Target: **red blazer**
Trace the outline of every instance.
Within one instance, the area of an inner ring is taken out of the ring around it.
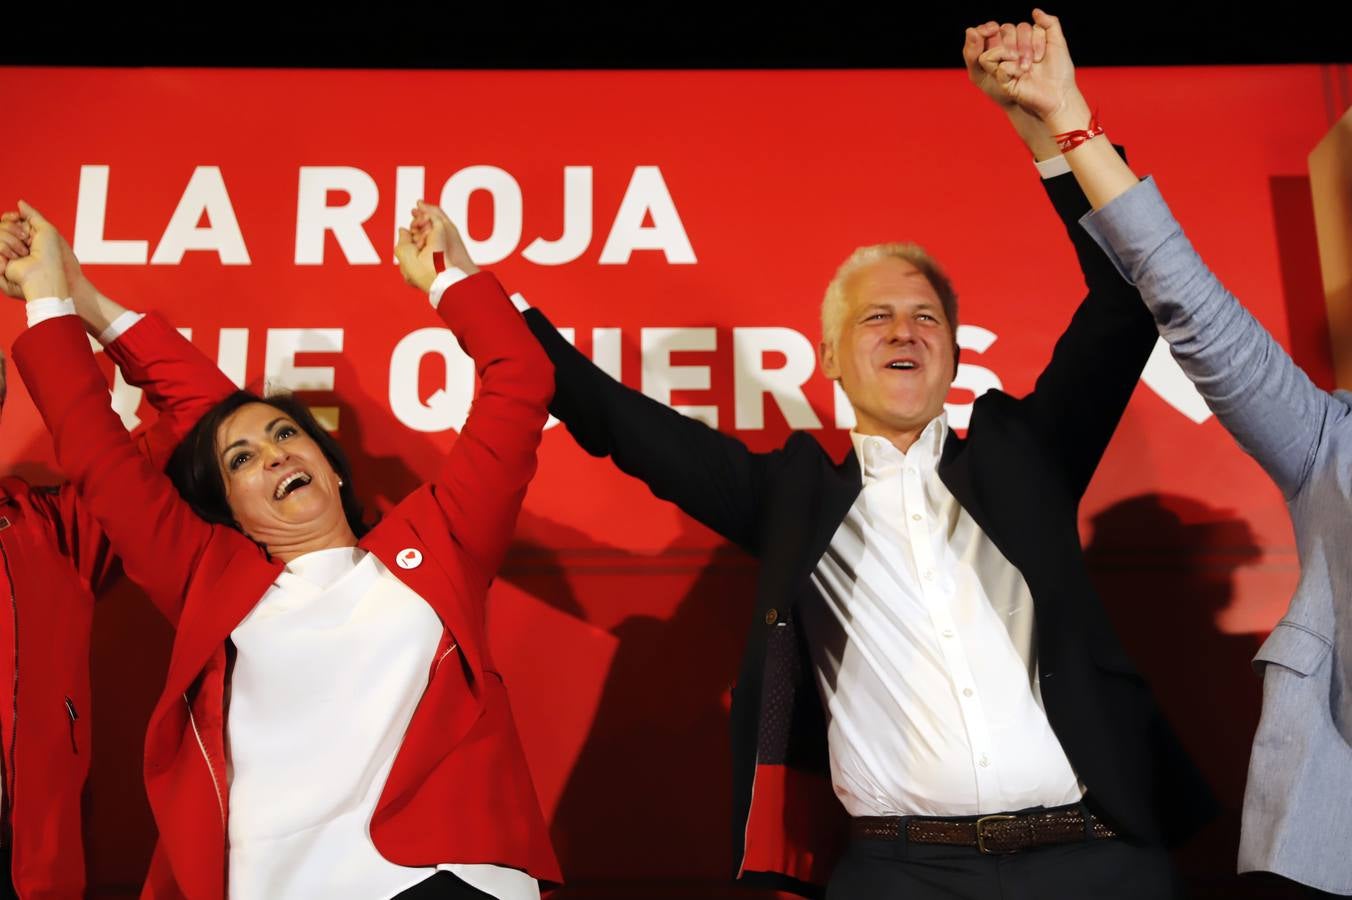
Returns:
[[[514,725],[505,688],[486,645],[484,612],[487,590],[509,544],[521,500],[537,463],[535,456],[553,387],[553,368],[493,276],[482,272],[451,287],[440,302],[439,314],[475,362],[482,383],[475,405],[438,476],[403,500],[360,542],[436,610],[444,626],[442,645],[371,822],[372,839],[383,857],[401,865],[424,866],[445,862],[490,863],[525,869],[537,878],[558,882],[560,874]],[[148,795],[161,835],[143,897],[221,898],[226,896],[228,788],[225,778],[224,686],[227,639],[283,568],[237,530],[205,524],[192,513],[164,476],[135,452],[104,400],[106,394],[75,322],[53,319],[29,329],[15,342],[13,355],[56,442],[58,456],[118,548],[126,570],[177,627],[165,688],[149,722],[144,765]],[[420,551],[421,563],[406,569],[396,560],[407,548]]]
[[[105,533],[71,484],[49,488],[32,486],[18,478],[0,479],[0,628],[0,684],[12,685],[13,703],[0,702],[6,794],[13,837],[11,877],[20,898],[71,898],[85,895],[85,866],[81,824],[81,796],[91,760],[89,647],[95,594],[119,571]],[[235,388],[218,369],[161,319],[146,316],[107,350],[131,384],[143,385],[162,415],[137,439],[155,467],[160,466],[186,431],[213,405]],[[100,379],[98,397],[107,406],[107,391]]]

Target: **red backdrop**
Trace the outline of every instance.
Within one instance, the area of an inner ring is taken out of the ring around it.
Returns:
[[[792,426],[812,428],[827,447],[842,454],[849,443],[828,382],[814,372],[818,300],[836,265],[858,244],[916,239],[945,262],[961,294],[965,369],[951,398],[956,422],[975,389],[1028,390],[1082,292],[1073,256],[1024,152],[998,113],[955,72],[403,72],[6,69],[8,140],[0,149],[0,205],[28,199],[65,231],[101,289],[137,309],[163,311],[235,377],[300,387],[315,406],[332,407],[367,501],[383,508],[428,474],[450,444],[472,386],[425,305],[390,264],[393,230],[416,197],[443,198],[508,288],[520,291],[634,384],[680,405],[713,408],[719,425],[758,449],[779,445]],[[707,896],[721,891],[730,861],[727,697],[750,612],[752,562],[551,428],[521,520],[517,543],[493,592],[490,632],[574,896]],[[1228,814],[1179,857],[1200,892],[1232,897],[1238,805],[1259,694],[1248,660],[1283,609],[1298,576],[1291,531],[1279,493],[1211,418],[1195,422],[1195,399],[1165,360],[1138,391],[1083,506],[1082,530],[1106,600],[1188,745],[1223,796]],[[1080,82],[1139,171],[1154,174],[1204,256],[1319,381],[1330,376],[1304,157],[1333,121],[1327,69],[1302,67],[1085,70]],[[124,585],[100,606],[95,631],[97,760],[88,803],[92,882],[108,893],[137,883],[153,838],[139,782],[139,740],[167,655],[169,629]],[[54,482],[50,449],[22,386],[14,378],[4,420],[0,468]],[[6,346],[23,324],[17,302],[0,319]],[[131,417],[138,398],[120,391],[116,403]]]

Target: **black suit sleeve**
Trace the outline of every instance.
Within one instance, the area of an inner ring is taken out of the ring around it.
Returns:
[[[1083,494],[1123,413],[1158,337],[1152,318],[1136,289],[1122,278],[1108,258],[1078,223],[1091,207],[1071,174],[1044,180],[1044,186],[1071,239],[1089,291],[1054,348],[1050,362],[1038,378],[1033,390],[1022,402],[1023,411],[1065,475],[1067,485],[1076,497]]]
[[[753,453],[741,442],[688,417],[614,380],[563,338],[544,314],[533,307],[524,313],[528,325],[554,364],[556,384],[550,410],[567,428],[584,450],[597,457],[610,457],[619,469],[643,481],[658,498],[671,501],[692,517],[753,554],[759,551],[760,517],[770,471],[779,455]]]

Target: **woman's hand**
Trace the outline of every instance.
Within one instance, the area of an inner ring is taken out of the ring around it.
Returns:
[[[38,211],[21,200],[19,206],[20,222],[24,223],[28,232],[28,255],[7,260],[4,271],[7,293],[10,285],[19,287],[25,299],[29,301],[45,297],[65,298],[69,296],[68,282],[65,274],[62,247],[64,242],[57,231]]]
[[[424,291],[429,290],[438,273],[434,254],[442,253],[445,266],[457,268],[470,275],[480,271],[470,257],[458,230],[439,207],[420,201],[413,211],[410,227],[399,231],[396,253],[402,275],[408,283]]]

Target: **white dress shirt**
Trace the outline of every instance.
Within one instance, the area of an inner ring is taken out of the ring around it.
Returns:
[[[799,610],[827,718],[832,781],[837,795],[851,816],[915,815],[953,816],[986,814],[1077,802],[1084,792],[1043,710],[1038,686],[1032,599],[1026,583],[941,482],[936,469],[947,433],[946,415],[939,416],[905,455],[885,438],[852,433],[864,486],[811,577],[822,599]]]
[[[523,871],[486,864],[447,864],[422,868],[400,866],[381,857],[370,837],[369,823],[423,691],[443,629],[434,610],[367,551],[355,547],[316,551],[292,560],[231,637],[237,651],[231,676],[227,729],[230,768],[229,893],[232,900],[279,900],[283,898],[390,898],[444,869],[499,900],[539,900],[538,883]]]

